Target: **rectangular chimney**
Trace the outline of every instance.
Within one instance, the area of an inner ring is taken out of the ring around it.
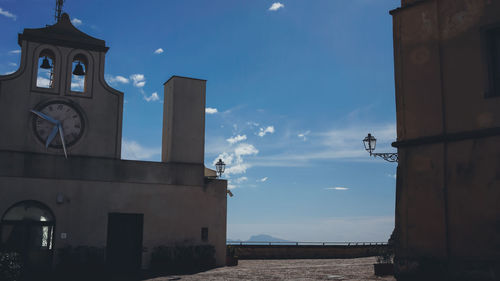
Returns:
[[[164,100],[163,123],[162,148],[162,162],[190,163],[195,164],[204,164],[205,115],[206,80],[196,79],[176,76],[172,76],[164,85]]]

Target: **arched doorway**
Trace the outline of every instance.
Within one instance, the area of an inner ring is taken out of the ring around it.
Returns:
[[[24,267],[32,271],[47,271],[51,269],[52,258],[53,254],[53,240],[55,224],[55,218],[51,210],[43,204],[37,201],[30,200],[17,203],[10,207],[3,215],[0,225],[0,250],[5,251],[18,252],[21,256],[23,261]]]

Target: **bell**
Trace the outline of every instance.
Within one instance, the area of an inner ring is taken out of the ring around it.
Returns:
[[[41,64],[40,68],[45,69],[50,69],[53,67],[50,64],[49,60],[48,60],[46,56],[43,60],[42,65]]]
[[[85,75],[85,73],[83,69],[83,67],[80,63],[79,61],[77,66],[76,64],[74,71],[73,70],[73,74],[77,76],[81,76]]]

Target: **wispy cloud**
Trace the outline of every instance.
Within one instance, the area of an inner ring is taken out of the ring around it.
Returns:
[[[157,147],[153,148],[145,147],[135,141],[131,140],[123,139],[122,142],[122,158],[130,160],[151,160],[152,158],[161,154],[161,148]]]
[[[17,16],[13,14],[8,11],[4,10],[1,7],[0,10],[0,15],[2,15],[8,18],[10,18],[14,20],[18,19],[17,18]]]
[[[275,130],[274,126],[269,126],[265,128],[260,128],[260,129],[258,133],[258,134],[260,137],[264,137],[267,133],[272,134],[276,131]]]
[[[110,75],[106,75],[105,80],[110,84],[115,84],[119,83],[124,84],[128,84],[130,82],[129,79],[119,75],[115,76]]]
[[[17,63],[8,63],[9,67],[10,66],[16,67],[17,65]]]
[[[207,107],[205,110],[206,114],[213,114],[218,113],[218,112],[217,108],[213,108]]]
[[[266,182],[268,179],[268,177],[264,177],[258,180],[260,182]]]
[[[82,25],[83,22],[81,22],[83,21],[77,18],[73,18],[71,21],[71,22],[74,26],[78,26]]]
[[[20,54],[21,52],[21,50],[19,49],[15,50],[13,50],[9,51],[9,54]]]
[[[301,133],[300,133],[296,136],[300,138],[304,141],[308,140],[307,139],[307,135],[311,134],[310,133],[309,129],[308,131]]]
[[[226,139],[230,144],[234,144],[247,139],[247,136],[245,135],[239,135]]]
[[[160,99],[158,94],[156,93],[158,92],[153,92],[150,96],[144,95],[143,96],[144,100],[146,100],[148,102],[155,101],[159,101]]]
[[[159,48],[155,50],[154,53],[155,54],[161,54],[165,51],[161,48]]]
[[[270,6],[269,11],[276,11],[280,9],[285,7],[285,5],[279,2],[276,2],[274,3]]]
[[[282,142],[284,147],[275,149],[277,153],[269,155],[257,156],[252,159],[252,165],[262,167],[266,166],[271,167],[290,167],[307,166],[318,160],[332,160],[341,159],[344,161],[370,161],[366,152],[362,144],[362,140],[370,130],[377,138],[377,150],[390,152],[394,150],[390,145],[396,138],[396,128],[395,124],[386,124],[370,125],[358,125],[330,130],[324,132],[312,133],[307,136],[311,139],[308,146],[298,147],[292,152],[290,152],[290,143]]]
[[[234,180],[235,183],[239,184],[244,182],[248,180],[248,178],[244,176],[242,177],[240,177]]]
[[[340,187],[328,187],[324,189],[327,190],[337,190],[344,191],[350,189],[346,187],[342,187],[338,186]]]
[[[132,74],[130,77],[130,78],[133,82],[133,85],[136,87],[140,88],[144,87],[146,82],[145,77],[143,74]]]

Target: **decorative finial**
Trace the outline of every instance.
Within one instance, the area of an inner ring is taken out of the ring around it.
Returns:
[[[56,23],[60,21],[62,16],[62,8],[65,0],[56,0],[56,2],[55,17]]]

